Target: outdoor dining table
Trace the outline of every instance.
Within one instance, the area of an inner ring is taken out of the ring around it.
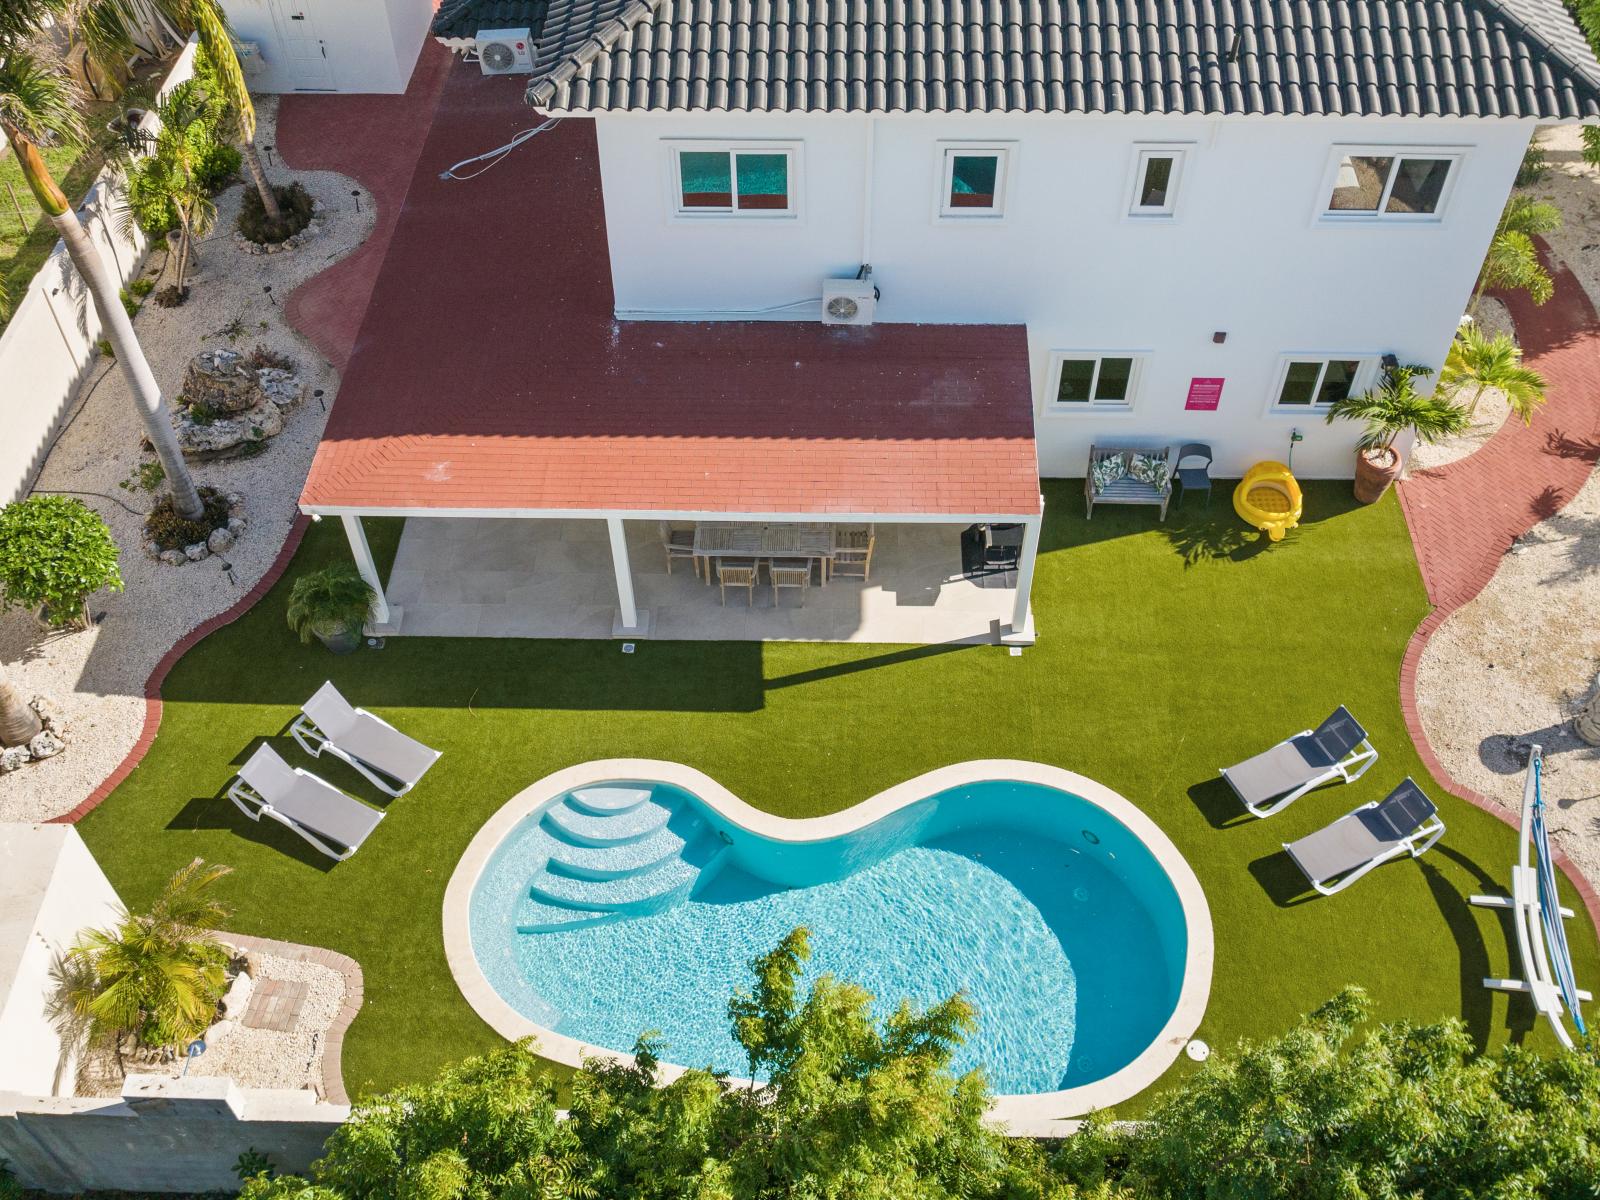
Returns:
[[[819,562],[822,587],[827,585],[828,563],[833,554],[833,531],[831,526],[794,523],[701,522],[696,524],[693,551],[698,558],[802,559]],[[707,586],[712,583],[710,569],[705,572]]]

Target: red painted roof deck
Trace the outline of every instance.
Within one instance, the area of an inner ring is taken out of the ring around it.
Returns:
[[[308,510],[482,509],[874,514],[1029,515],[1040,509],[1027,345],[1023,326],[885,326],[833,329],[814,322],[615,322],[596,147],[591,123],[570,119],[471,182],[442,182],[437,173],[455,161],[497,146],[539,119],[521,104],[518,78],[485,78],[471,66],[456,63],[445,82],[343,382],[300,500]]]

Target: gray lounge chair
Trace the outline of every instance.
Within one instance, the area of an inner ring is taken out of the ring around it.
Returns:
[[[296,742],[314,758],[326,751],[343,760],[387,794],[397,797],[411,790],[442,753],[422,744],[366,710],[352,706],[329,680],[303,706],[302,714],[289,729]]]
[[[1361,806],[1321,830],[1283,846],[1317,892],[1326,895],[1336,894],[1382,863],[1406,855],[1418,857],[1429,849],[1446,830],[1434,804],[1409,777],[1382,801]]]
[[[263,815],[284,825],[325,854],[340,861],[352,856],[385,815],[355,800],[314,774],[292,767],[264,742],[241,768],[226,795],[247,816],[258,821]]]
[[[1360,777],[1378,759],[1365,731],[1345,707],[1341,706],[1315,730],[1307,730],[1285,740],[1270,749],[1220,772],[1253,816],[1265,818],[1281,810],[1311,790],[1336,780],[1348,783]]]

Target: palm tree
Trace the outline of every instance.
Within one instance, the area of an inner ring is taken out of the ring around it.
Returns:
[[[242,154],[269,222],[279,223],[283,217],[277,197],[267,178],[255,143],[256,116],[253,104],[235,48],[226,15],[217,0],[149,0],[157,10],[178,26],[196,33],[226,92],[224,99],[234,116]],[[108,0],[124,11],[124,27],[132,27],[131,15],[141,0]]]
[[[1559,228],[1562,223],[1561,213],[1555,205],[1523,195],[1513,195],[1506,205],[1481,270],[1478,285],[1468,309],[1475,314],[1483,294],[1490,288],[1512,288],[1526,290],[1536,305],[1544,305],[1553,295],[1553,280],[1540,262],[1532,238]]]
[[[210,130],[224,105],[222,98],[208,97],[194,80],[177,86],[159,108],[161,127],[156,137],[145,146],[145,155],[136,159],[129,177],[130,198],[141,195],[166,200],[177,215],[179,238],[174,287],[178,303],[185,296],[187,271],[195,240],[210,232],[217,213],[201,174],[204,157],[212,145]],[[136,224],[131,209],[125,216],[126,225]]]
[[[0,672],[0,748],[26,744],[42,730],[42,724],[37,714],[27,702],[21,692],[5,673]]]
[[[228,912],[209,892],[230,868],[206,864],[198,858],[174,874],[146,915],[125,912],[114,927],[84,931],[54,969],[56,987],[51,1008],[58,1030],[114,1049],[120,1065],[124,1047],[131,1036],[135,1047],[157,1049],[186,1043],[209,1028],[225,985],[228,954],[210,931]]]
[[[73,264],[87,286],[107,341],[136,401],[148,437],[164,469],[176,511],[189,520],[203,517],[203,506],[176,439],[165,402],[120,299],[118,285],[82,225],[73,206],[53,178],[38,149],[41,139],[84,140],[86,132],[80,109],[81,95],[61,63],[45,61],[32,49],[32,41],[48,20],[67,20],[79,13],[83,0],[5,0],[0,5],[0,125],[35,198],[56,229]],[[86,36],[98,37],[93,20],[85,28]]]
[[[1467,418],[1473,417],[1483,394],[1489,388],[1498,389],[1504,394],[1512,410],[1528,425],[1536,409],[1545,402],[1545,381],[1539,373],[1521,364],[1522,352],[1509,335],[1500,334],[1491,338],[1473,323],[1466,323],[1459,329],[1440,374],[1440,386],[1448,397],[1453,398],[1470,386],[1475,389],[1467,409]]]

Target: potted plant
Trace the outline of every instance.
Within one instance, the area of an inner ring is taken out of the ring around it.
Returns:
[[[334,564],[298,578],[291,589],[287,613],[288,626],[307,644],[315,637],[336,654],[350,653],[359,647],[364,625],[370,620],[375,600],[375,591],[351,563]]]
[[[89,626],[86,597],[103,587],[120,591],[123,585],[118,566],[118,548],[104,519],[78,499],[42,493],[0,508],[0,598],[6,607],[17,606],[32,610],[49,627]]]
[[[1329,423],[1342,418],[1362,422],[1366,428],[1359,442],[1354,485],[1355,498],[1364,503],[1376,503],[1401,471],[1402,461],[1393,444],[1400,434],[1410,428],[1421,442],[1431,444],[1466,431],[1470,423],[1466,411],[1443,396],[1418,393],[1413,380],[1432,374],[1429,368],[1418,366],[1387,366],[1381,383],[1370,391],[1333,402],[1326,415]]]

